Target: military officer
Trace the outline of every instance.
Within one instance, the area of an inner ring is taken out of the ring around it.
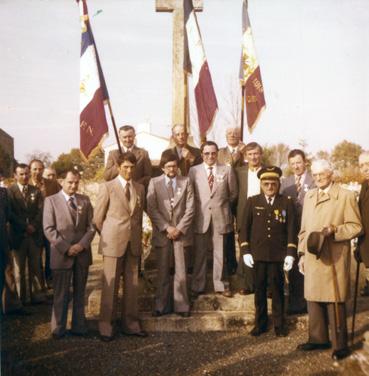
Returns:
[[[244,263],[249,267],[255,269],[255,326],[250,333],[253,336],[258,336],[267,330],[268,321],[267,308],[267,286],[269,281],[272,294],[272,312],[274,328],[276,336],[286,336],[287,332],[284,322],[284,271],[291,270],[296,255],[297,241],[295,208],[292,199],[279,194],[281,170],[276,166],[262,168],[257,175],[260,180],[262,193],[248,198],[246,205],[246,211],[241,228],[240,236],[241,252]]]

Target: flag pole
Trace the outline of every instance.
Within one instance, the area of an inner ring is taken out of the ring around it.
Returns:
[[[118,148],[120,155],[122,155],[122,150],[121,146],[117,129],[114,116],[112,111],[112,107],[111,104],[110,99],[107,99],[106,102],[108,106],[109,111],[112,123],[115,136],[117,142]]]
[[[243,143],[244,124],[244,118],[245,100],[245,86],[243,85],[241,85],[241,117],[240,122],[241,120],[240,129],[240,139]]]

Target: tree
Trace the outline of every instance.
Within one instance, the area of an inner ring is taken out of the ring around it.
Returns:
[[[60,155],[56,161],[51,166],[56,169],[57,175],[64,173],[69,170],[72,169],[78,170],[80,172],[84,179],[91,180],[89,179],[94,179],[97,172],[100,169],[104,166],[104,153],[102,149],[96,149],[91,155],[87,161],[83,159],[79,149],[74,148],[68,153],[64,153]]]
[[[353,168],[358,167],[358,158],[360,154],[361,154],[363,150],[361,146],[357,144],[345,140],[335,146],[332,152],[331,157],[331,161],[336,169],[341,170],[341,171],[346,168]]]
[[[314,158],[315,159],[321,159],[328,160],[329,162],[330,158],[329,152],[322,150],[321,150],[317,152]]]
[[[263,164],[268,165],[274,165],[280,167],[282,170],[287,168],[288,166],[288,154],[290,150],[289,146],[285,144],[281,143],[278,144],[269,146],[267,145],[266,144],[263,148],[263,158],[262,160]]]
[[[52,162],[52,155],[48,152],[43,152],[38,150],[34,150],[26,156],[27,160],[27,162],[29,162],[34,159],[36,159],[41,160],[46,167],[50,166]]]

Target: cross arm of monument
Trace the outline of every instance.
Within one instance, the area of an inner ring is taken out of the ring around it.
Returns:
[[[159,12],[171,12],[181,7],[183,7],[183,0],[156,0],[156,11]],[[193,4],[195,11],[200,12],[203,10],[203,0],[193,0]]]

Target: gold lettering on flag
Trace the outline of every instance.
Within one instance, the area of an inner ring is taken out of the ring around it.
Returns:
[[[88,123],[84,120],[83,120],[80,125],[80,128],[84,131],[86,132],[84,133],[89,133],[91,137],[92,135],[93,137],[93,129],[90,124],[89,126]]]

